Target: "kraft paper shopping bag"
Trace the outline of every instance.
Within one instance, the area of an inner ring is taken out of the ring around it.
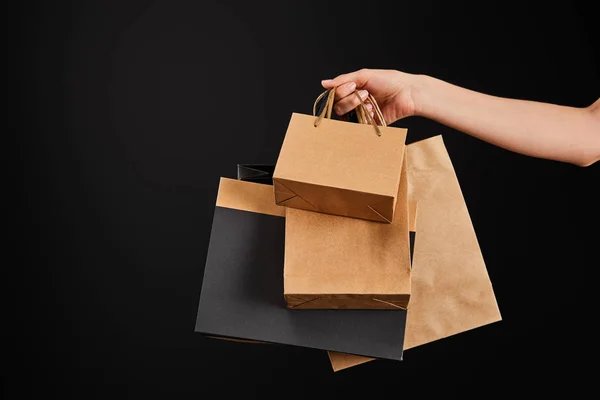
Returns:
[[[354,123],[331,119],[335,89],[328,92],[327,103],[319,117],[297,113],[293,113],[276,163],[273,180],[275,203],[287,207],[389,223],[393,221],[405,149],[406,129],[385,126],[383,118],[379,119],[379,126],[367,111],[360,121],[372,123]],[[372,103],[377,109],[376,102],[372,99]]]
[[[407,158],[409,189],[409,196],[417,201],[419,206],[417,218],[418,236],[415,247],[412,275],[412,293],[403,348],[409,349],[502,320],[492,286],[462,192],[449,156],[440,135],[407,146]],[[336,371],[373,360],[369,358],[329,351],[332,367]]]
[[[286,212],[285,263],[284,268],[284,293],[288,307],[296,309],[404,309],[408,308],[411,291],[411,279],[408,187],[405,158],[397,198],[395,220],[389,224],[289,208]]]

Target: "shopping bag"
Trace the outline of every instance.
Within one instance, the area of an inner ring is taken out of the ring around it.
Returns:
[[[370,100],[376,110],[377,122],[364,107],[364,103],[359,107],[360,123],[355,123],[331,119],[335,89],[326,92],[327,102],[319,116],[293,113],[279,154],[273,175],[273,184],[275,203],[282,206],[330,214],[389,223],[393,221],[405,149],[406,129],[386,126],[374,98]]]
[[[286,226],[284,280],[284,293],[288,307],[296,309],[375,309],[406,310],[409,304],[411,289],[410,245],[408,188],[405,157],[396,204],[396,216],[391,224],[326,214],[291,208],[286,209]]]
[[[219,186],[199,302],[195,331],[208,336],[254,342],[276,343],[325,350],[332,350],[366,356],[398,360],[402,360],[406,311],[376,312],[369,310],[310,310],[291,310],[286,307],[283,295],[283,276],[285,221],[285,208],[275,205],[272,200],[272,186],[264,184],[221,178]]]
[[[502,319],[487,270],[460,186],[441,136],[436,136],[407,146],[407,156],[409,196],[418,202],[418,213],[417,217],[418,237],[416,241],[412,274],[412,292],[404,341],[405,350],[496,322]],[[336,352],[329,352],[332,367],[336,371],[373,360],[374,359]]]

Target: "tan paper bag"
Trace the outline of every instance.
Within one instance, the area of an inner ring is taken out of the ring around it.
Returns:
[[[411,288],[410,242],[409,233],[408,188],[405,157],[396,204],[395,219],[390,224],[288,208],[286,212],[286,227],[284,273],[284,294],[288,308],[305,309],[406,309],[409,303]]]
[[[372,124],[353,123],[330,119],[335,90],[330,90],[325,108],[319,117],[295,113],[292,115],[273,175],[275,203],[287,207],[389,223],[393,221],[405,147],[406,129],[378,126],[368,112],[361,115]],[[385,125],[382,118],[379,122]],[[373,99],[372,104],[377,108]]]
[[[405,350],[501,320],[501,315],[463,196],[450,159],[440,135],[408,146],[407,156],[409,196],[418,202],[417,229],[412,272],[412,293],[404,342]],[[329,351],[332,367],[336,371],[373,360],[369,358]]]

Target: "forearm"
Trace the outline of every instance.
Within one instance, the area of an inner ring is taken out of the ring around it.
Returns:
[[[536,102],[502,98],[483,94],[456,86],[431,77],[420,76],[415,95],[415,112],[419,115],[439,122],[490,143],[508,150],[531,156],[556,160],[581,165],[589,165],[600,158],[600,117],[589,108],[576,108]]]

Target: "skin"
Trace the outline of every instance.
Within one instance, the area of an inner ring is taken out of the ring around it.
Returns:
[[[438,122],[502,148],[529,156],[565,162],[580,166],[589,166],[600,159],[600,99],[589,106],[582,108],[497,97],[465,89],[426,75],[415,75],[393,70],[380,70],[364,69],[341,75],[333,79],[321,81],[325,89],[337,87],[334,111],[341,116],[359,106],[359,101],[353,93],[356,89],[364,100],[370,92],[375,98],[388,124],[409,116],[421,116]],[[367,105],[373,116],[372,105]]]

